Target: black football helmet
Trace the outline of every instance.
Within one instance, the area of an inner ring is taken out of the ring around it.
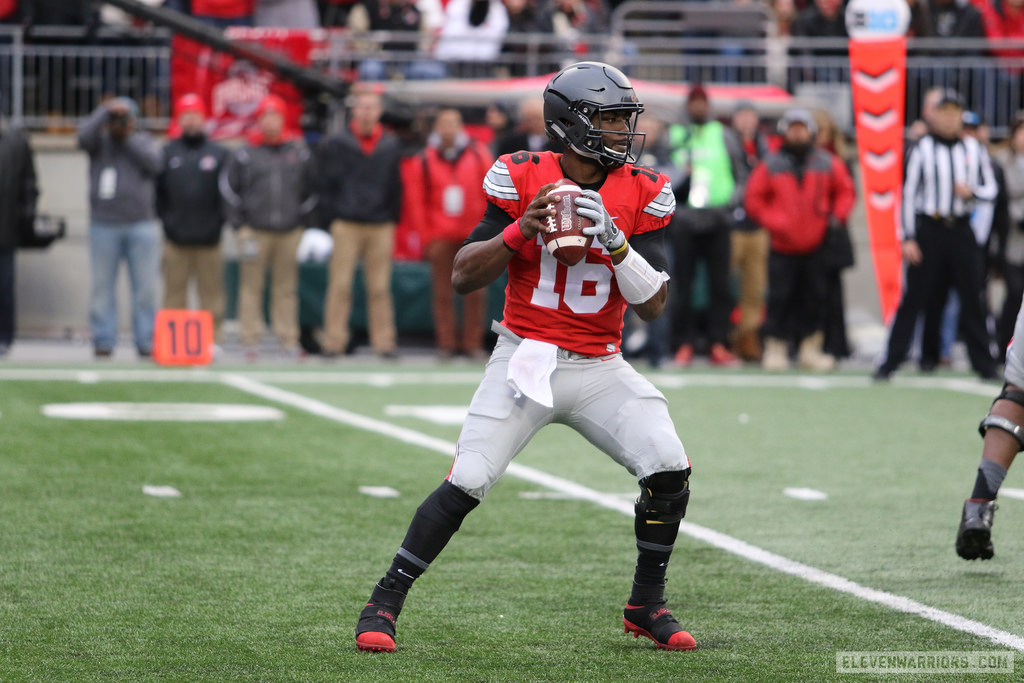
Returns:
[[[630,81],[619,69],[600,62],[579,62],[563,69],[552,78],[543,93],[545,127],[549,136],[561,142],[582,156],[594,159],[607,168],[614,169],[626,163],[635,163],[642,153],[645,134],[636,132],[637,117],[644,109],[643,103],[639,102]],[[628,124],[626,151],[620,152],[605,146],[602,137],[604,133],[624,134],[619,131],[606,131],[593,125],[592,116],[603,111],[631,111]]]

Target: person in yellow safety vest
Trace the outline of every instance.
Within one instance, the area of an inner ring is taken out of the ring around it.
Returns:
[[[726,348],[732,300],[729,284],[732,227],[742,204],[744,188],[748,172],[741,142],[733,129],[710,118],[710,106],[707,92],[699,83],[691,86],[686,105],[688,123],[671,126],[669,133],[674,165],[684,178],[676,190],[678,209],[671,226],[674,258],[675,297],[672,306],[672,345],[676,348],[675,363],[682,368],[691,364],[698,339],[693,299],[695,280],[698,274],[698,264],[703,263],[707,284],[706,338],[710,363],[720,366],[736,366],[740,361]]]

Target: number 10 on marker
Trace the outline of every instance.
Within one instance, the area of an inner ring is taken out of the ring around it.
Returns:
[[[156,317],[153,352],[154,362],[163,365],[205,365],[212,362],[213,352],[213,325],[212,314],[205,310],[161,309]]]

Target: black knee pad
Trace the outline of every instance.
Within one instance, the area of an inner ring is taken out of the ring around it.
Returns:
[[[994,415],[990,413],[979,423],[979,432],[983,439],[989,427],[994,427],[1002,430],[1012,435],[1018,441],[1019,447],[1018,451],[1024,450],[1024,428],[1005,417]],[[1006,384],[1001,393],[993,402],[993,406],[998,400],[1008,400],[1024,407],[1024,392],[1014,389],[1010,389]]]
[[[691,467],[681,471],[663,472],[657,473],[640,480],[641,493],[636,502],[635,509],[637,518],[650,522],[666,524],[678,522],[684,518],[690,493],[688,483]]]

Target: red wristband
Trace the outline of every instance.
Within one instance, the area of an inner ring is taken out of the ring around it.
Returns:
[[[517,252],[525,246],[528,240],[522,233],[519,226],[519,218],[503,230],[502,236],[505,246],[513,252]]]

